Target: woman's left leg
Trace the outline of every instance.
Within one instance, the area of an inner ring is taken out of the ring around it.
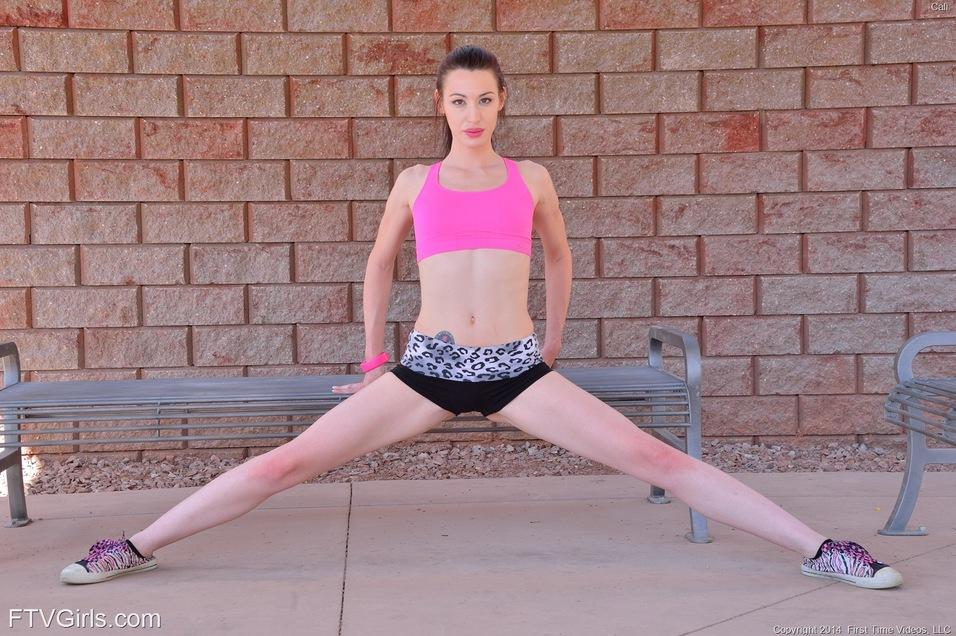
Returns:
[[[620,412],[554,371],[540,378],[497,412],[488,416],[490,420],[507,422],[534,436],[663,488],[706,517],[745,531],[812,558],[826,537],[808,526],[761,494],[726,473],[671,446],[640,429]]]

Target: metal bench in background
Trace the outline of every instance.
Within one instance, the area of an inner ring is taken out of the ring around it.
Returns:
[[[360,381],[360,375],[315,375],[268,377],[188,378],[91,381],[20,382],[19,353],[14,343],[0,343],[0,357],[3,367],[3,387],[0,391],[0,421],[4,440],[0,450],[0,470],[6,470],[11,516],[10,528],[29,524],[22,476],[21,447],[69,446],[75,453],[80,445],[109,444],[162,444],[161,448],[189,449],[195,441],[292,438],[348,396],[331,393],[331,386]],[[696,458],[701,459],[700,351],[697,338],[680,330],[655,326],[649,329],[648,365],[554,370],[613,407],[659,439]],[[477,420],[483,425],[432,428],[427,433],[496,432],[520,430],[465,413],[451,420]],[[712,542],[704,515],[690,509],[691,531],[684,536],[695,544]],[[684,379],[668,372],[663,367],[662,345],[678,347],[683,353]],[[649,502],[669,503],[663,489],[651,484]],[[684,428],[684,438],[678,437],[668,428]],[[252,418],[256,421],[238,422],[235,418]],[[66,425],[52,428],[47,425],[58,422]],[[240,433],[234,428],[260,431]],[[118,432],[133,433],[116,438]]]
[[[956,447],[956,377],[915,378],[913,372],[913,360],[920,351],[929,347],[956,345],[956,332],[940,331],[923,333],[909,339],[895,356],[895,375],[898,383],[888,396],[884,408],[884,419],[907,429],[906,468],[897,501],[884,527],[878,530],[879,535],[919,536],[928,534],[924,525],[910,531],[906,528],[917,501],[926,464],[956,464],[956,448],[939,447],[931,449],[926,442],[931,437]]]

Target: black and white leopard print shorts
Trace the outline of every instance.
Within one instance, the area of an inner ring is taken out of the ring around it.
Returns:
[[[538,379],[553,370],[544,362],[535,333],[514,341],[483,347],[464,346],[438,339],[412,329],[408,343],[399,363],[390,371],[404,383],[434,403],[457,415],[463,412],[479,411],[486,416],[499,410]]]

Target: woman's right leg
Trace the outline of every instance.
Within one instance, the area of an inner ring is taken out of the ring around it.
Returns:
[[[155,550],[196,533],[236,518],[255,508],[272,495],[315,477],[364,454],[425,432],[454,415],[425,398],[388,372],[331,409],[295,438],[220,475],[172,508],[145,529],[128,538],[144,556],[150,556]]]

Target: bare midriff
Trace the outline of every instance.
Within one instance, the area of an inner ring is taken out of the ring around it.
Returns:
[[[456,345],[478,347],[505,343],[521,339],[533,333],[534,326],[528,311],[528,298],[530,263],[528,256],[511,250],[481,248],[437,253],[418,262],[421,288],[421,309],[414,326],[416,331],[433,337],[443,331],[450,332]]]

